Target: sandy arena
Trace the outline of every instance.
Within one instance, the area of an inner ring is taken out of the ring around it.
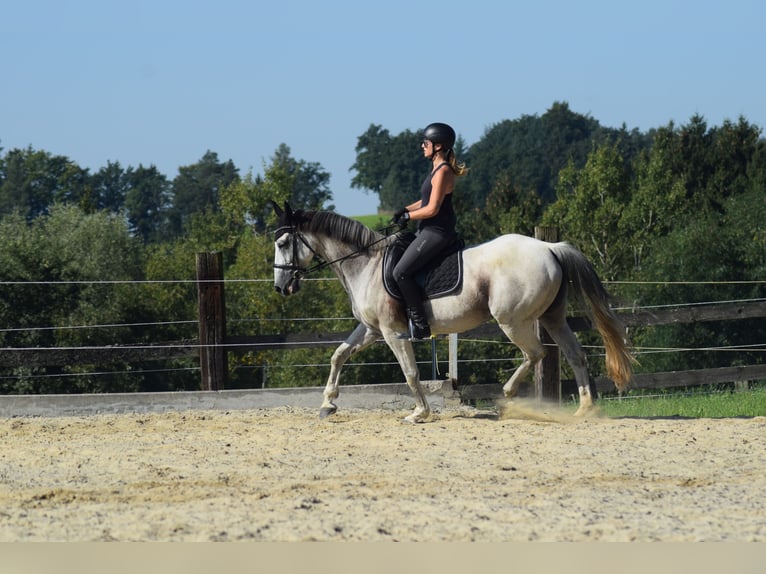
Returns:
[[[0,418],[0,541],[700,541],[766,541],[766,417],[714,420],[593,418],[575,421],[564,414],[535,412],[529,407],[498,413],[465,408],[445,409],[430,423],[414,426],[399,422],[408,411],[342,409],[335,417],[319,421],[316,409],[276,409],[48,418]]]

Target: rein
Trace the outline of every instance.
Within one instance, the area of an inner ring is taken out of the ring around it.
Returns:
[[[295,264],[298,258],[298,249],[297,242],[293,240],[293,256],[291,264],[274,264],[273,268],[293,271],[296,277],[303,276],[320,270],[350,258],[366,250],[380,242],[389,238],[388,231],[395,227],[399,227],[399,224],[393,224],[375,231],[379,233],[384,233],[384,236],[350,253],[331,261],[322,261],[308,268],[303,267]],[[321,257],[316,250],[312,248],[295,226],[284,226],[276,229],[275,234],[279,236],[279,232],[284,229],[286,233],[291,233],[293,237],[297,237],[315,256]]]

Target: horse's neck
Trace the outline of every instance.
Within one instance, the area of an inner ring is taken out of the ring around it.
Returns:
[[[354,249],[351,247],[322,235],[317,235],[315,236],[311,236],[310,241],[312,246],[323,259],[328,262],[343,258],[353,253]]]
[[[366,252],[357,248],[324,236],[314,236],[311,238],[314,250],[328,263],[332,263],[330,266],[348,290],[357,278],[364,275],[366,269],[380,261],[382,255],[377,251]]]

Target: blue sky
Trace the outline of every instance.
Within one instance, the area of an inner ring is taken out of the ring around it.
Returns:
[[[469,145],[479,140],[487,128],[503,120],[544,113],[554,101],[566,101],[575,112],[589,114],[606,126],[645,130],[675,122],[682,125],[698,112],[713,126],[741,116],[762,128],[766,127],[766,74],[764,68],[766,2],[755,0],[532,1],[475,0],[460,2],[293,0],[249,1],[101,0],[26,0],[5,3],[0,20],[0,145],[6,150],[27,146],[65,156],[94,172],[111,160],[126,166],[154,165],[172,180],[179,167],[197,162],[209,148],[245,172],[261,173],[280,143],[288,144],[294,158],[319,163],[328,172],[337,210],[348,216],[375,212],[377,196],[349,188],[357,138],[374,122],[395,134],[436,121],[450,122]]]

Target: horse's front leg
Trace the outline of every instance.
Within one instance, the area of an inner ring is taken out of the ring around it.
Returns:
[[[411,414],[404,418],[404,422],[413,423],[420,423],[428,421],[431,415],[431,411],[424,391],[420,381],[419,372],[416,361],[412,344],[409,340],[399,338],[399,334],[394,332],[383,333],[384,338],[396,357],[404,374],[407,383],[413,394],[416,404],[415,410]]]
[[[324,418],[335,413],[338,407],[333,402],[339,395],[339,378],[342,367],[351,355],[366,348],[376,341],[380,334],[377,332],[368,328],[364,324],[359,324],[349,336],[334,352],[331,359],[331,367],[328,379],[323,395],[324,399],[320,411],[320,418]]]

